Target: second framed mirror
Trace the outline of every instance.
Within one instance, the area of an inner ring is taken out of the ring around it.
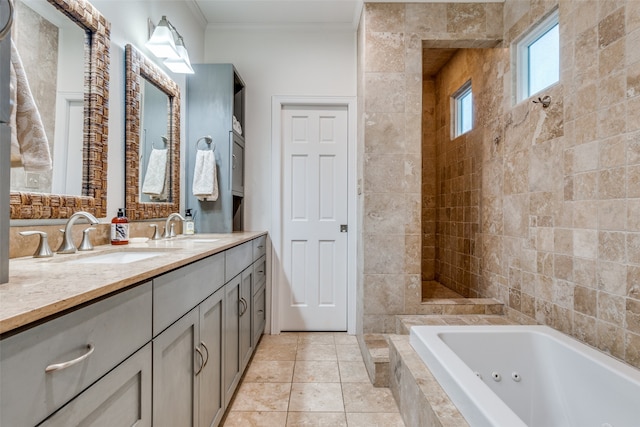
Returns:
[[[129,219],[137,220],[167,217],[170,213],[179,211],[180,189],[180,93],[178,85],[157,66],[129,43],[125,48],[126,76],[126,92],[125,96],[126,110],[126,162],[125,169],[126,213]]]

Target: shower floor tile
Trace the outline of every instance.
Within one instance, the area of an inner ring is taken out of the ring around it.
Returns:
[[[439,283],[435,281],[422,281],[422,298],[423,302],[427,300],[436,299],[455,299],[464,298],[463,296]]]

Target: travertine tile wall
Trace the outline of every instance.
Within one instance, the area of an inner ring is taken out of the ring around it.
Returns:
[[[483,295],[496,297],[508,304],[512,317],[525,316],[570,334],[636,366],[640,366],[640,261],[638,256],[640,224],[640,108],[640,50],[640,1],[579,1],[561,0],[559,4],[561,52],[561,83],[543,93],[552,96],[552,104],[546,111],[530,101],[511,106],[510,73],[505,73],[502,123],[504,147],[493,159],[483,158],[482,237]],[[505,46],[554,7],[554,3],[507,1],[505,5]],[[486,195],[491,183],[503,188],[494,205]],[[489,223],[503,224],[490,230]]]
[[[436,271],[436,216],[437,200],[436,141],[436,99],[435,82],[432,77],[423,74],[422,113],[422,208],[421,216],[422,224],[421,280],[425,281],[434,280]]]
[[[547,324],[632,364],[640,367],[640,49],[640,2],[633,0],[556,1],[508,0],[504,3],[502,44],[498,49],[462,50],[435,81],[437,141],[437,203],[437,240],[436,273],[442,281],[451,280],[455,287],[468,288],[468,294],[495,298],[505,303],[510,317]],[[553,98],[547,110],[529,100],[513,104],[510,44],[557,6],[560,12],[561,82],[543,92]],[[364,331],[383,331],[389,296],[392,282],[400,293],[400,280],[394,281],[379,263],[364,266]],[[449,94],[470,77],[474,80],[476,131],[451,142],[443,119]],[[419,8],[421,12],[454,5],[396,5],[367,5],[365,24],[370,20],[387,26],[375,28],[380,33],[391,32],[399,22],[421,22],[431,30],[417,36],[427,41],[438,40],[439,46],[451,47],[447,40],[459,40],[455,33],[435,34],[428,19],[423,20],[415,9],[403,16],[382,9]],[[475,206],[459,200],[460,195],[479,190],[479,232],[467,234],[465,211]],[[379,260],[382,244],[367,247],[367,239],[379,242],[392,237],[368,226],[365,218],[365,259]],[[365,133],[365,151],[391,149],[397,145],[391,140],[373,142]],[[364,216],[386,217],[365,200]],[[364,95],[367,118],[373,113],[366,102],[370,88],[366,69]],[[477,279],[470,263],[476,258],[479,262]],[[397,276],[412,278],[413,270],[406,269]],[[365,162],[364,177],[375,171]],[[408,211],[397,208],[394,214],[401,218]],[[405,310],[408,304],[410,286],[405,288]],[[373,191],[365,186],[365,196],[374,197]],[[384,133],[389,136],[397,132],[395,126]],[[468,275],[464,259],[468,255],[470,262]],[[386,96],[383,87],[375,99]],[[456,4],[457,9],[472,5]],[[381,287],[379,277],[386,279]]]
[[[394,315],[418,313],[421,294],[422,200],[421,196],[423,161],[421,142],[422,98],[422,69],[421,54],[424,40],[438,41],[443,40],[454,41],[460,45],[481,46],[489,40],[494,44],[502,35],[502,4],[388,3],[366,3],[359,31],[359,100],[363,117],[363,131],[360,143],[363,154],[362,173],[362,252],[363,268],[359,290],[362,297],[362,309],[359,314],[363,332],[393,332],[395,328]]]

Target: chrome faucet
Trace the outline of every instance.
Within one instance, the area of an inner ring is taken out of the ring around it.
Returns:
[[[99,224],[99,222],[95,217],[95,216],[87,212],[80,211],[74,213],[68,220],[66,224],[64,229],[63,240],[61,245],[57,251],[57,253],[62,254],[68,254],[75,253],[77,249],[72,239],[72,227],[78,219],[85,218],[90,224],[95,225]]]
[[[181,214],[177,213],[171,213],[167,218],[165,225],[165,228],[163,238],[168,239],[176,236],[176,235],[173,228],[173,224],[170,224],[171,222],[174,218],[178,218],[183,221],[185,221],[185,219]]]

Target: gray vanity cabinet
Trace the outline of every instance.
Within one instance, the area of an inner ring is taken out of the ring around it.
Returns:
[[[252,342],[254,347],[256,346],[258,341],[264,330],[266,322],[266,256],[262,255],[253,265],[253,276],[252,297],[253,301],[252,308]]]
[[[232,195],[242,197],[244,194],[244,139],[235,133],[231,131],[230,136],[232,140],[232,159],[231,163],[232,171]]]
[[[153,376],[154,380],[153,393],[154,409],[153,414],[154,426],[190,426],[209,427],[218,424],[224,412],[224,406],[221,382],[221,357],[223,326],[223,290],[220,289],[156,337],[153,341]]]
[[[221,384],[222,338],[224,323],[224,277],[226,253],[219,253],[153,279],[154,292],[153,387],[154,408],[153,412],[154,426],[191,426],[208,427],[218,423],[224,411],[223,396]]]
[[[253,273],[253,267],[251,266],[242,272],[241,277],[240,296],[241,310],[239,313],[239,332],[238,336],[239,342],[239,348],[240,370],[244,371],[253,352],[253,345],[251,324],[252,310],[252,295]]]
[[[151,340],[152,283],[148,282],[5,338],[0,343],[0,425],[14,427],[35,426],[86,390],[90,390],[102,382],[96,382],[124,361]],[[106,386],[109,391],[103,395],[92,392],[81,400],[94,408],[143,407],[141,402],[150,398],[125,392],[118,397],[127,401],[110,402],[108,396],[120,393]],[[124,378],[118,374],[114,374],[116,383]],[[150,389],[143,387],[137,393],[147,393]],[[110,426],[118,427],[126,425],[114,423]],[[150,369],[150,359],[145,362]],[[147,372],[143,366],[138,369]],[[62,425],[53,422],[49,425]],[[72,407],[79,407],[76,402]]]
[[[40,427],[60,427],[79,426],[110,427],[120,426],[151,427],[151,344],[149,343],[121,364],[42,423]]]
[[[225,285],[225,318],[224,345],[225,351],[224,374],[225,398],[227,405],[230,400],[244,370],[251,356],[253,348],[252,344],[251,321],[252,306],[251,301],[252,267],[248,267]]]
[[[200,305],[200,345],[205,351],[205,362],[199,375],[199,427],[210,427],[218,424],[224,414],[225,406],[222,384],[222,356],[224,328],[224,288],[217,291]]]
[[[217,201],[199,201],[189,190],[185,199],[186,208],[191,208],[196,212],[195,221],[196,231],[204,233],[225,233],[243,230],[244,186],[245,115],[244,113],[245,85],[240,75],[232,64],[193,64],[195,73],[187,76],[187,121],[186,170],[186,188],[192,189],[196,155],[198,150],[215,148],[214,156],[216,161],[219,195]],[[203,141],[195,142],[205,136],[211,136],[213,140],[211,147],[207,147]],[[234,116],[243,128],[241,135],[238,129],[234,129]]]
[[[199,343],[199,308],[195,308],[159,335],[153,339],[153,423],[154,427],[195,426],[197,418],[196,383],[196,368],[201,362],[196,360],[195,348]]]
[[[240,321],[241,305],[240,301],[241,289],[241,276],[237,275],[224,286],[225,311],[224,346],[224,372],[223,377],[225,401],[225,406],[228,404],[239,381],[241,375],[239,353],[240,355],[239,341]]]
[[[140,284],[28,329],[3,336],[0,345],[0,426],[29,427],[40,425],[51,427],[85,425],[112,427],[190,427],[214,427],[219,425],[264,327],[264,301],[255,286],[264,289],[264,237],[260,237],[155,277],[152,281]],[[68,366],[55,368],[56,363],[72,361]]]

